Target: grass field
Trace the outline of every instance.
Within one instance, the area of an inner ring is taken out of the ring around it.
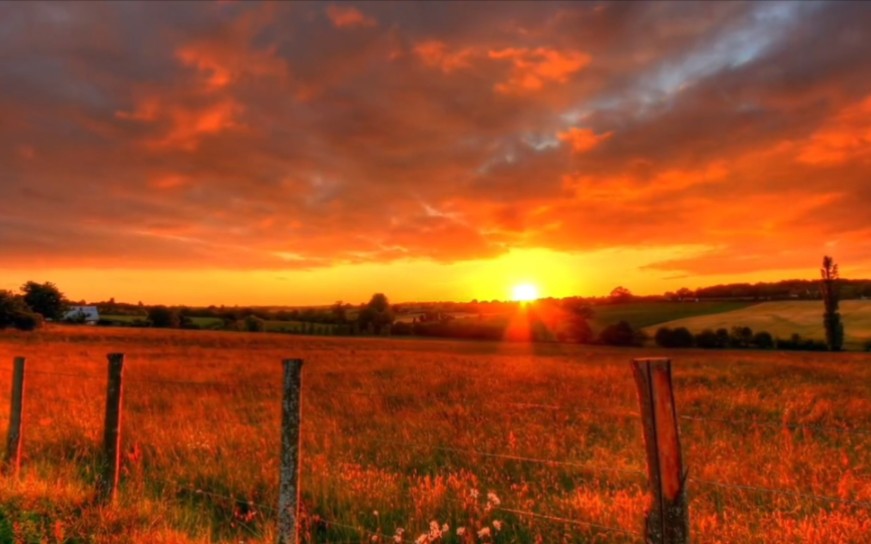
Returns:
[[[213,332],[55,326],[34,334],[0,332],[0,405],[9,406],[10,361],[15,354],[28,356],[23,467],[19,480],[0,476],[0,542],[188,543],[273,542],[277,495],[281,358],[304,358],[302,493],[307,522],[304,542],[373,542],[370,531],[390,536],[398,526],[406,529],[406,541],[413,542],[434,520],[451,528],[440,542],[559,543],[640,542],[640,537],[615,531],[640,532],[646,501],[644,474],[645,458],[629,361],[631,357],[669,352],[513,343],[410,341]],[[845,429],[871,426],[871,356],[864,354],[779,353],[681,350],[673,353],[678,411],[704,420],[682,420],[682,440],[691,478],[689,489],[693,543],[866,543],[871,530],[871,509],[863,505],[701,484],[702,480],[755,486],[871,503],[871,435]],[[107,510],[90,505],[100,457],[105,390],[105,353],[126,352],[123,481],[117,506]],[[507,512],[506,508],[589,522],[609,528],[574,525]],[[481,452],[576,463],[569,465],[480,456]],[[500,507],[488,507],[488,492],[500,497]],[[464,541],[455,533],[458,527],[470,528]],[[489,527],[493,538],[474,536]],[[1,417],[0,432],[5,436],[7,420]],[[747,425],[747,419],[772,425]]]
[[[805,337],[824,341],[825,335],[822,323],[822,301],[781,301],[761,303],[728,312],[677,319],[650,328],[646,331],[652,335],[659,326],[686,327],[691,331],[696,332],[706,329],[729,328],[733,326],[749,326],[755,331],[765,330],[777,337],[787,338],[795,332]],[[841,302],[840,307],[845,330],[845,347],[849,349],[860,349],[865,342],[871,339],[871,301],[849,300]]]
[[[618,304],[606,304],[593,306],[594,315],[592,325],[596,331],[608,325],[622,321],[626,321],[635,328],[642,328],[665,322],[698,316],[713,315],[742,309],[752,306],[754,302],[736,301],[703,301],[699,302],[633,302]]]

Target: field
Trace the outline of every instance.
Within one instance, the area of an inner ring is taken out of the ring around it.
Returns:
[[[754,302],[738,301],[701,301],[699,302],[631,302],[627,303],[598,305],[593,307],[594,314],[592,324],[594,330],[599,330],[608,325],[622,321],[626,321],[635,328],[642,328],[670,321],[687,318],[712,315],[744,309],[751,306]]]
[[[0,542],[190,543],[273,542],[277,496],[281,359],[304,358],[302,482],[306,542],[391,542],[396,527],[406,528],[403,542],[412,542],[434,522],[450,525],[441,542],[558,543],[638,542],[647,498],[644,449],[629,359],[646,355],[673,355],[677,402],[687,463],[693,543],[868,543],[871,519],[871,355],[856,353],[837,354],[628,349],[565,345],[319,337],[216,332],[55,326],[34,334],[0,332],[0,405],[8,407],[11,357],[28,356],[23,463],[20,478],[0,476]],[[105,395],[106,352],[126,352],[123,478],[118,503],[111,509],[91,505],[99,465]],[[461,540],[456,531],[461,527],[473,538]],[[5,437],[7,420],[1,417],[0,432]]]
[[[686,327],[695,333],[707,328],[715,330],[720,327],[745,326],[751,327],[755,331],[765,330],[777,337],[787,338],[795,332],[805,337],[820,340],[825,339],[822,321],[823,308],[821,301],[784,301],[782,302],[765,302],[723,313],[697,316],[677,319],[650,328],[646,331],[652,335],[659,326]],[[845,329],[845,349],[860,349],[865,341],[871,340],[871,301],[848,300],[841,302],[840,309]]]

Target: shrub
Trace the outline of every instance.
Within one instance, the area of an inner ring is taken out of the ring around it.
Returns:
[[[645,338],[642,331],[633,329],[631,325],[625,321],[621,321],[617,323],[607,326],[600,332],[599,339],[603,344],[615,346],[639,346],[643,344]]]
[[[28,311],[20,311],[13,314],[12,319],[14,327],[20,330],[27,331],[35,330],[39,328],[44,324],[44,320],[43,316],[37,313]]]
[[[243,324],[244,330],[250,332],[265,332],[266,328],[266,324],[265,320],[253,315],[249,315],[244,319]]]
[[[752,340],[751,345],[759,349],[773,349],[775,345],[774,339],[771,334],[765,331],[761,331],[754,334]]]
[[[871,339],[869,339],[865,341],[864,346],[863,346],[865,351],[871,352]]]
[[[412,335],[413,331],[413,324],[406,322],[393,322],[391,329],[391,334],[399,336],[407,336]]]
[[[706,349],[715,349],[719,347],[719,340],[717,335],[712,329],[706,329],[695,335],[695,342],[696,346]]]
[[[150,321],[152,326],[158,328],[179,328],[181,323],[181,319],[178,312],[165,306],[156,306],[149,309],[148,314],[148,321]]]
[[[777,339],[777,348],[783,350],[812,351],[828,351],[828,345],[826,342],[812,339],[806,339],[795,333],[788,339]]]
[[[692,347],[694,342],[693,336],[688,329],[684,327],[680,327],[673,329],[666,327],[661,327],[656,333],[654,337],[656,344],[662,347],[675,348],[683,348]]]

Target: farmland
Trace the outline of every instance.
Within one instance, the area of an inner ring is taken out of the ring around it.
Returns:
[[[659,325],[673,327],[686,327],[693,332],[705,329],[729,328],[733,326],[749,326],[755,331],[765,330],[777,337],[786,338],[795,333],[811,339],[824,340],[825,336],[822,323],[822,304],[818,301],[780,301],[776,302],[765,302],[721,313],[679,318]],[[871,338],[871,302],[862,300],[841,301],[840,308],[845,330],[845,349],[861,349],[864,343]],[[646,331],[653,334],[658,326],[653,326]]]
[[[362,542],[404,527],[409,542],[428,530],[431,520],[451,527],[443,542],[459,542],[455,528],[490,529],[494,542],[638,542],[646,500],[645,458],[629,359],[648,354],[673,356],[678,412],[697,419],[682,419],[682,441],[690,475],[690,509],[694,543],[866,543],[871,525],[871,461],[871,357],[865,354],[823,354],[638,350],[568,345],[313,337],[260,334],[55,326],[33,334],[5,332],[0,337],[0,405],[9,406],[10,360],[20,354],[28,357],[23,466],[20,478],[0,477],[0,542],[273,542],[279,451],[280,360],[289,357],[304,358],[302,487],[306,542]],[[118,504],[107,510],[90,505],[99,464],[105,391],[105,353],[126,352],[123,475]],[[582,522],[575,525],[513,513],[509,509]],[[750,485],[763,491],[714,486],[702,482]],[[499,497],[500,507],[488,501],[488,491]],[[0,431],[5,437],[7,418],[1,417]],[[788,490],[793,496],[764,490]]]

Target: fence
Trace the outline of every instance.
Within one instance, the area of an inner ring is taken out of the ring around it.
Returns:
[[[784,424],[751,420],[718,419],[689,414],[679,415],[675,404],[670,359],[632,359],[631,364],[640,408],[639,413],[582,409],[578,411],[603,417],[637,419],[641,423],[645,446],[649,505],[638,531],[533,511],[488,499],[488,507],[523,518],[539,519],[566,525],[583,527],[602,533],[627,535],[651,544],[684,544],[690,542],[690,516],[687,490],[690,485],[734,491],[776,495],[871,510],[871,502],[781,489],[689,477],[684,465],[680,434],[680,421],[722,425],[742,424],[783,429],[871,435],[871,429],[822,425]],[[303,360],[286,358],[283,362],[281,441],[278,502],[275,508],[257,503],[258,510],[271,513],[276,519],[278,544],[296,544],[300,538],[300,426]],[[106,401],[103,438],[103,470],[97,482],[96,499],[104,505],[111,505],[115,500],[121,473],[121,448],[124,387],[124,354],[108,354]],[[4,472],[13,477],[19,473],[22,455],[22,436],[26,429],[24,417],[26,375],[30,373],[99,380],[100,376],[27,369],[25,357],[17,357],[13,360],[11,402]],[[567,467],[578,471],[610,475],[645,475],[641,472],[561,460],[437,445],[436,450],[460,455],[542,465]],[[367,536],[367,542],[415,542],[398,533],[392,536],[320,517],[320,522],[328,526],[347,529]],[[232,388],[236,384],[141,378],[131,383],[220,387]],[[187,491],[221,501],[239,501],[234,497],[188,485]],[[518,408],[565,411],[573,408],[555,405],[514,402]],[[352,394],[380,396],[377,392],[348,391]]]

